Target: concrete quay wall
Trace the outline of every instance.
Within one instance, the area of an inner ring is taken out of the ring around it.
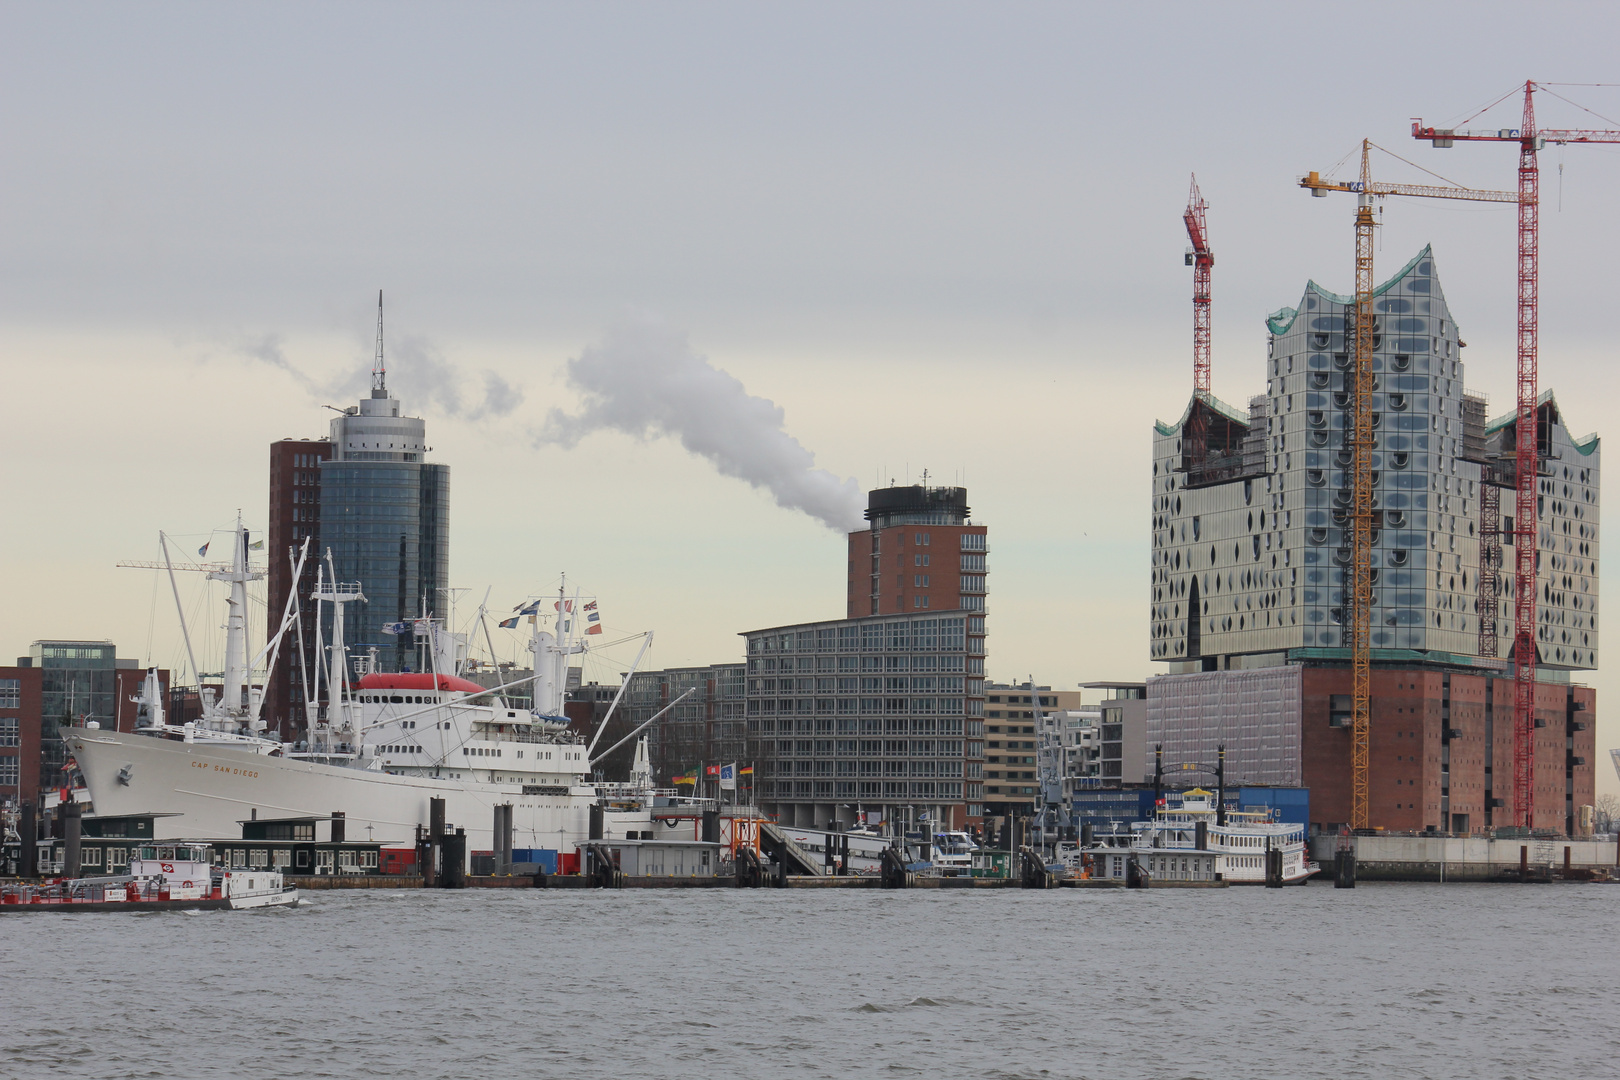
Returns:
[[[1477,881],[1498,880],[1521,867],[1521,848],[1527,849],[1530,867],[1563,869],[1566,849],[1572,870],[1614,870],[1620,863],[1615,840],[1555,839],[1549,842],[1533,838],[1498,839],[1481,837],[1361,836],[1351,838],[1357,861],[1357,878],[1364,880],[1412,881]],[[1339,838],[1324,834],[1312,840],[1312,857],[1324,867],[1324,875],[1329,878]]]

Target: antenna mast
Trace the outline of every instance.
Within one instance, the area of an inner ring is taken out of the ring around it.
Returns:
[[[371,398],[380,399],[387,397],[386,384],[386,372],[384,350],[383,292],[379,289],[377,323],[376,348],[372,377]]]

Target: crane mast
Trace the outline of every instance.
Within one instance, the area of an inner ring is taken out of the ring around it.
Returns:
[[[1211,326],[1210,321],[1212,252],[1208,244],[1206,217],[1207,204],[1202,197],[1194,175],[1191,182],[1188,205],[1184,213],[1184,221],[1191,245],[1186,256],[1186,262],[1194,268],[1193,306],[1194,384],[1195,395],[1206,396],[1210,393],[1210,348]]]
[[[1350,613],[1353,694],[1352,731],[1352,829],[1369,828],[1368,792],[1370,745],[1370,660],[1372,485],[1371,481],[1373,360],[1373,286],[1374,225],[1370,186],[1369,144],[1364,139],[1361,170],[1362,191],[1358,195],[1355,223],[1355,306],[1352,458],[1353,468],[1352,491],[1353,540],[1352,545],[1352,580],[1346,605]]]
[[[1609,129],[1537,129],[1533,95],[1539,86],[1526,80],[1520,129],[1441,129],[1424,126],[1421,119],[1413,120],[1412,137],[1429,141],[1436,148],[1451,148],[1456,140],[1518,143],[1517,357],[1514,464],[1515,512],[1511,533],[1514,541],[1514,808],[1518,825],[1535,827],[1534,804],[1536,625],[1536,559],[1539,533],[1537,487],[1540,476],[1538,405],[1539,180],[1537,152],[1546,144],[1620,143],[1620,131]]]
[[[1298,182],[1315,196],[1324,198],[1328,191],[1350,192],[1357,196],[1355,227],[1355,277],[1351,419],[1346,436],[1352,452],[1352,541],[1351,580],[1344,594],[1352,664],[1352,786],[1351,829],[1369,828],[1370,718],[1370,642],[1373,599],[1371,553],[1374,518],[1371,465],[1374,440],[1371,401],[1374,390],[1373,343],[1378,330],[1373,312],[1374,221],[1372,198],[1396,195],[1502,202],[1518,199],[1513,193],[1427,185],[1376,183],[1371,178],[1370,155],[1373,143],[1363,139],[1359,182],[1326,181],[1318,172],[1309,173]]]

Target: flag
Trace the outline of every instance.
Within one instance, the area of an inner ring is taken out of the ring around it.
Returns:
[[[686,775],[682,776],[675,776],[671,778],[672,784],[689,784],[696,785],[698,778],[694,775]]]
[[[521,603],[513,609],[518,615],[536,615],[540,601],[536,600],[528,603]]]
[[[586,603],[582,609],[588,612],[597,610],[597,602],[593,600]]]
[[[398,635],[410,632],[412,624],[405,622],[394,622],[383,624],[380,629],[382,633],[393,635]]]
[[[754,766],[743,766],[739,771],[739,775],[746,776],[751,776],[754,772]]]
[[[597,625],[592,625],[587,628],[585,632],[588,635],[594,635],[603,633],[602,628],[599,624]]]
[[[249,550],[264,550],[265,542],[262,538],[261,540],[254,542],[249,545]]]
[[[736,790],[736,767],[734,763],[720,766],[719,771],[719,787],[724,790]]]
[[[587,621],[590,623],[599,623],[599,613],[592,611],[587,616]]]
[[[710,765],[705,767],[705,774],[711,776],[719,776],[721,767],[718,765]]]
[[[204,543],[198,550],[198,556],[202,557],[206,556],[207,551],[210,545],[211,541]]]
[[[499,628],[513,628],[517,627],[520,621],[520,616],[514,616],[498,623]]]
[[[563,600],[554,602],[554,609],[560,612],[572,612],[572,600]]]

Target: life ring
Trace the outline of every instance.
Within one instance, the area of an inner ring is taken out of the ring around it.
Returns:
[[[182,882],[182,887],[188,889],[193,888],[193,882],[188,880]]]

